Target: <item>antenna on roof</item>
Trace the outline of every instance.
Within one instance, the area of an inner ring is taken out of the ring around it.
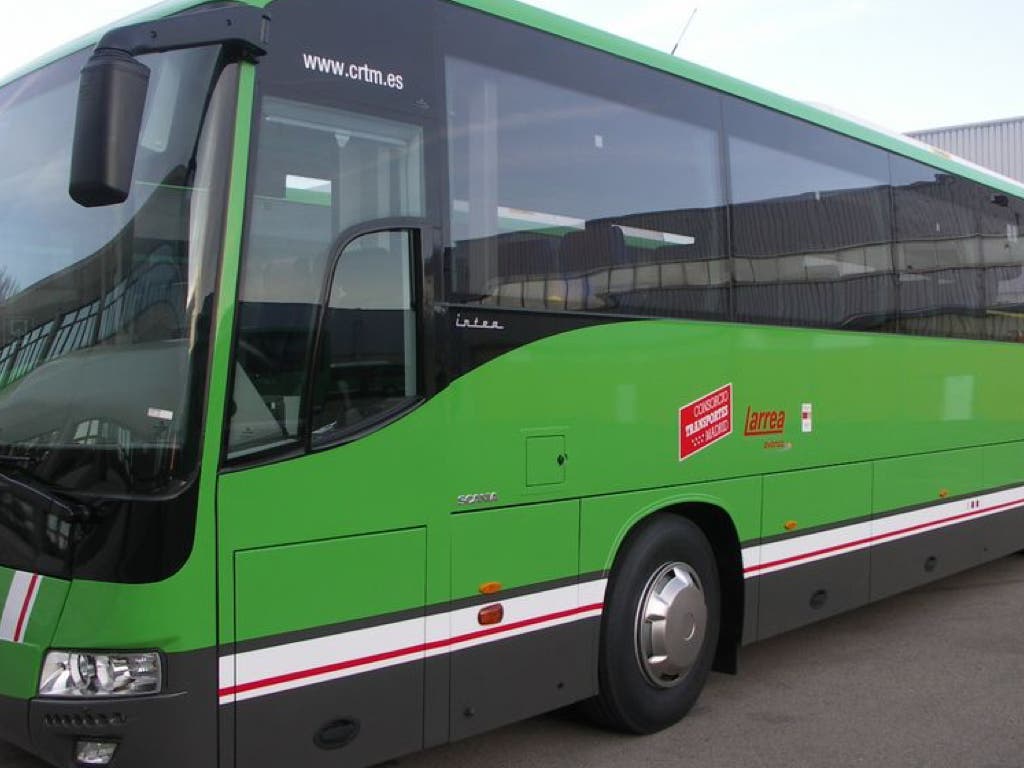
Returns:
[[[674,56],[678,49],[694,18],[699,8],[695,7],[688,19],[680,35],[671,51],[670,55]]]

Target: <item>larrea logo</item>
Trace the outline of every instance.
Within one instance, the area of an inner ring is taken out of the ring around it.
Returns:
[[[744,436],[762,436],[783,434],[785,430],[786,414],[784,410],[754,410],[748,405],[744,425]]]

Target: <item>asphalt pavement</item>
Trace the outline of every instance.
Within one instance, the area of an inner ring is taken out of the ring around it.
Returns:
[[[393,764],[401,768],[614,768],[641,766],[655,768],[814,768],[857,766],[892,768],[1024,768],[1024,556],[1015,556],[830,620],[744,649],[739,676],[713,675],[699,703],[681,724],[649,737],[629,737],[598,731],[562,712],[537,718],[485,735],[402,759]],[[0,744],[0,768],[42,768],[42,764]]]

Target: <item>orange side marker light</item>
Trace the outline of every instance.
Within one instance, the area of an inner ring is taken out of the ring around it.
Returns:
[[[940,489],[939,494],[938,494],[940,498],[944,498],[948,497],[949,493],[948,489]]]
[[[502,590],[502,585],[500,582],[493,581],[489,582],[485,582],[478,587],[480,594],[488,595],[497,593]]]
[[[489,626],[501,623],[504,617],[504,607],[500,604],[495,604],[480,609],[478,616],[478,623],[483,626]]]
[[[791,531],[795,530],[798,526],[797,521],[793,520],[789,520],[784,523],[784,529],[787,531]]]

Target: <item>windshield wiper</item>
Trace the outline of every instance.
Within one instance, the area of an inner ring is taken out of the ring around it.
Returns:
[[[36,459],[26,456],[0,455],[0,465],[13,466],[20,468],[26,467],[35,463]]]
[[[71,500],[59,494],[36,478],[22,471],[16,474],[0,471],[0,489],[12,492],[15,496],[31,503],[48,505],[48,510],[68,523],[88,523],[93,517],[91,510],[83,504]],[[0,463],[8,462],[15,457],[0,457]]]

